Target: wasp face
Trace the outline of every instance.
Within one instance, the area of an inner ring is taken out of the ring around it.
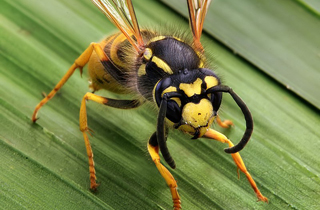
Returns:
[[[212,123],[214,119],[215,115],[212,104],[208,99],[202,98],[198,104],[191,102],[190,102],[185,105],[184,106],[182,110],[181,120],[178,125],[177,125],[179,129],[190,134],[194,136],[193,138],[197,138],[203,136]]]
[[[167,108],[166,115],[167,119],[174,123],[176,128],[193,135],[193,138],[197,138],[203,136],[204,134],[211,125],[221,104],[222,94],[218,92],[213,94],[205,92],[210,88],[221,84],[218,78],[210,69],[200,69],[190,70],[184,69],[186,70],[179,71],[178,74],[171,75],[159,81],[155,90],[155,99],[159,107],[161,102],[161,101],[165,94],[168,96]]]

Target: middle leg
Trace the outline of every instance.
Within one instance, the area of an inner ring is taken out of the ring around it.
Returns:
[[[89,163],[90,181],[90,189],[95,190],[99,186],[96,182],[96,176],[93,157],[93,154],[91,146],[88,135],[91,131],[88,127],[87,120],[86,101],[89,100],[105,105],[117,108],[126,109],[134,108],[139,106],[142,103],[138,100],[119,100],[111,99],[96,95],[97,94],[89,93],[90,92],[86,93],[82,100],[80,110],[80,115],[79,120],[80,126],[80,130],[83,134],[84,139],[88,158]]]

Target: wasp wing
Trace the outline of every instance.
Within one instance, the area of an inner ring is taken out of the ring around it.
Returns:
[[[203,48],[200,42],[200,38],[202,33],[203,25],[207,11],[208,8],[211,2],[211,0],[188,0],[187,3],[188,3],[189,17],[190,24],[193,36],[194,44],[197,50],[202,51],[203,51]]]
[[[108,18],[126,37],[135,49],[139,52],[144,45],[134,10],[131,0],[91,0]]]

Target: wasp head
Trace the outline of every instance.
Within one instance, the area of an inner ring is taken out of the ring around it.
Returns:
[[[159,81],[155,88],[154,92],[155,100],[159,107],[163,97],[167,97],[166,117],[168,120],[174,123],[174,127],[192,135],[195,139],[203,136],[211,125],[221,104],[222,94],[221,92],[211,93],[206,91],[209,89],[220,84],[219,78],[209,69],[201,69],[189,70],[185,69],[178,72],[178,74],[171,75]]]

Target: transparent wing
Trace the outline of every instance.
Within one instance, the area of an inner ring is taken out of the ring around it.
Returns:
[[[144,45],[141,35],[139,27],[134,10],[131,0],[91,0],[108,18],[126,37],[135,49],[139,52]]]
[[[207,11],[208,8],[211,2],[211,0],[188,0],[187,3],[188,3],[189,17],[190,24],[193,35],[193,36],[195,47],[200,51],[204,50],[200,42],[200,39],[202,32],[203,25]]]

